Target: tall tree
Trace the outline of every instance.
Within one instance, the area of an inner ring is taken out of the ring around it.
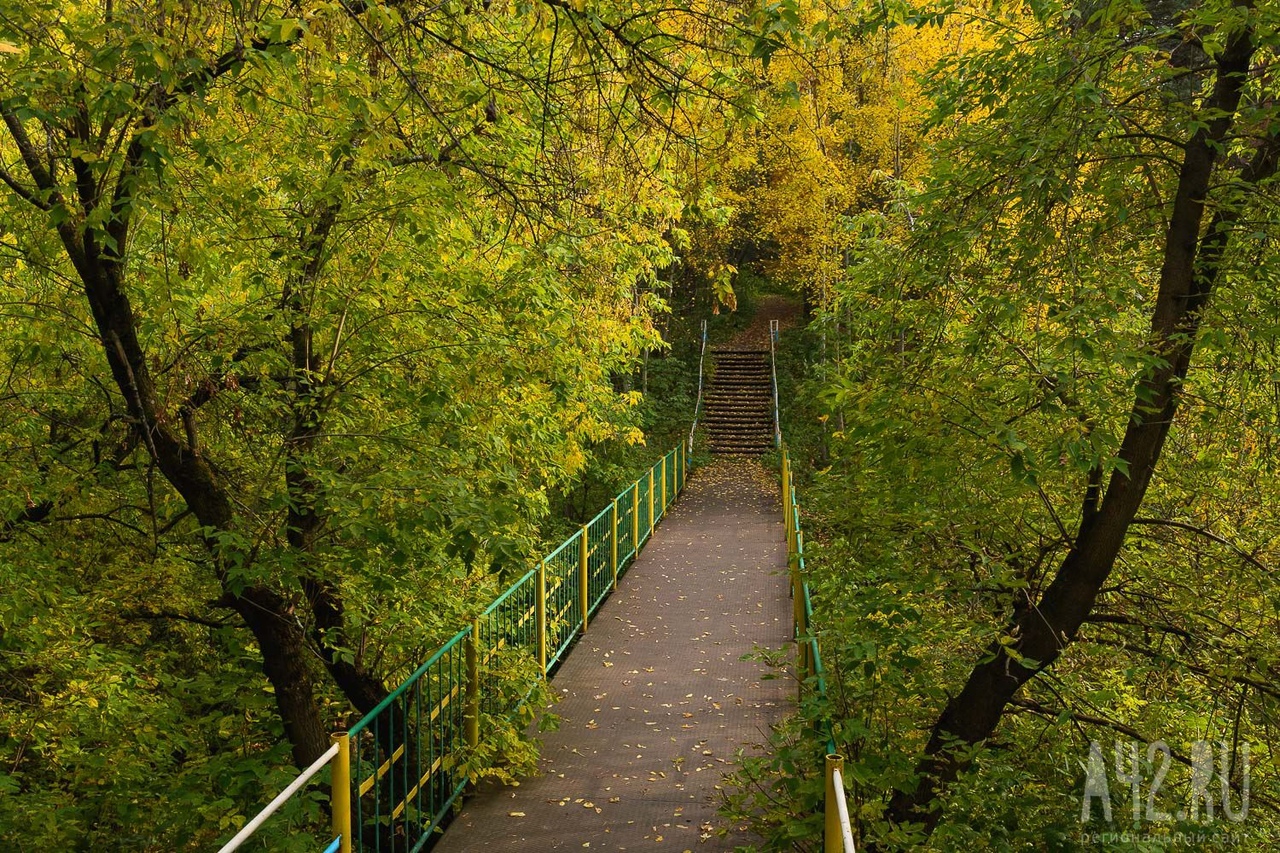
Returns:
[[[1139,16],[1148,29],[1136,38],[1129,33],[1134,13],[1096,15],[1083,27],[1050,30],[1052,49],[1068,55],[1075,45],[1088,48],[1087,59],[1066,76],[1077,96],[1115,103],[1140,98],[1142,93],[1112,89],[1105,72],[1125,66],[1113,56],[1139,43],[1165,42],[1213,28],[1196,73],[1203,90],[1192,95],[1186,109],[1192,130],[1183,142],[1164,135],[1166,126],[1128,120],[1125,109],[1117,109],[1112,133],[1151,139],[1182,153],[1175,178],[1157,199],[1166,227],[1149,235],[1161,259],[1141,369],[1135,374],[1132,403],[1115,456],[1090,468],[1080,498],[1079,521],[1068,550],[1046,588],[1017,611],[1007,630],[1012,642],[993,644],[937,718],[920,765],[920,785],[894,795],[887,814],[892,821],[919,821],[931,829],[942,815],[935,798],[967,763],[971,748],[988,741],[1021,686],[1053,664],[1078,634],[1108,580],[1153,477],[1175,419],[1207,307],[1228,268],[1242,218],[1275,173],[1280,155],[1280,136],[1272,126],[1270,80],[1258,53],[1275,42],[1277,18],[1246,3],[1205,3],[1166,23]],[[1168,78],[1181,71],[1163,51],[1155,51],[1152,76]],[[1055,156],[1080,163],[1091,151],[1054,151]],[[1154,152],[1139,150],[1131,159],[1139,162],[1150,159]]]
[[[715,139],[731,95],[732,63],[710,64],[751,33],[749,21],[727,7],[646,8],[625,3],[590,11],[562,3],[49,3],[0,3],[0,179],[3,183],[4,412],[0,558],[13,589],[39,588],[11,605],[0,642],[25,655],[63,604],[103,609],[99,619],[67,614],[71,632],[112,651],[93,672],[91,697],[153,639],[167,652],[148,661],[201,684],[190,701],[173,701],[165,732],[216,710],[225,730],[228,691],[252,718],[245,753],[270,745],[277,724],[299,765],[323,753],[337,714],[368,711],[419,656],[535,547],[547,487],[575,476],[592,444],[626,428],[628,400],[609,381],[653,341],[656,301],[636,300],[637,282],[672,261],[665,236],[682,213],[679,153]],[[15,694],[3,710],[32,738],[6,743],[14,778],[27,790],[63,785],[55,766],[76,725],[55,728],[24,709],[31,696]],[[194,753],[209,761],[228,750],[204,729],[180,749],[157,747],[151,760],[187,773]],[[11,672],[51,696],[68,686],[50,648]],[[250,630],[266,686],[246,671],[237,626]],[[176,699],[171,684],[139,686],[159,703]],[[56,760],[38,769],[32,742]],[[267,690],[275,717],[254,697]]]

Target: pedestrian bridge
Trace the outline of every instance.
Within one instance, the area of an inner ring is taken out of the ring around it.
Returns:
[[[720,456],[691,475],[682,442],[451,638],[369,714],[335,738],[329,749],[219,851],[238,850],[280,805],[316,778],[328,777],[333,831],[315,847],[328,853],[461,853],[488,850],[654,850],[731,849],[754,841],[745,827],[724,824],[717,810],[738,753],[759,749],[795,695],[796,678],[774,678],[753,651],[780,649],[799,638],[795,665],[805,684],[821,692],[826,688],[804,575],[803,539],[787,453],[782,447],[782,489],[754,456]],[[539,773],[512,786],[477,781],[501,754],[495,741],[525,720],[554,713],[559,725],[541,734]],[[851,849],[837,764],[828,763],[828,842]],[[527,707],[543,685],[555,700],[548,709]],[[779,445],[776,380],[770,377],[775,443]],[[743,370],[720,381],[745,385],[759,380]]]

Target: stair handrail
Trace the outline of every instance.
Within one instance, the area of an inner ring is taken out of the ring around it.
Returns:
[[[701,344],[698,373],[698,388],[693,419],[688,441],[688,452],[693,452],[694,440],[703,394],[703,386],[704,374],[703,367],[707,338],[707,322],[704,318],[701,325]]]
[[[775,439],[775,447],[781,448],[782,438],[780,427],[778,387],[776,369],[776,347],[780,334],[780,324],[778,319],[770,319],[770,360],[774,413]]]

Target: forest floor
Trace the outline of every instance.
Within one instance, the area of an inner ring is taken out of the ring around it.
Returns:
[[[724,851],[756,841],[742,827],[727,825],[717,812],[738,749],[752,750],[765,743],[770,729],[791,706],[795,683],[789,678],[764,679],[772,671],[763,661],[742,659],[758,647],[777,650],[791,641],[784,541],[774,483],[756,462],[720,457],[693,473],[685,490],[552,681],[560,727],[542,735],[541,774],[514,787],[483,785],[434,848],[437,853],[501,850]]]

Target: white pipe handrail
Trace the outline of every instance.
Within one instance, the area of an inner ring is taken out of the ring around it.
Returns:
[[[707,339],[707,321],[703,319],[701,331],[701,347],[699,361],[697,400],[688,442],[688,451],[693,452],[694,440],[703,393],[703,364]]]
[[[780,335],[780,325],[779,320],[773,318],[770,322],[770,360],[774,409],[775,431],[775,447],[781,447],[781,438],[778,389],[776,371],[776,364],[775,345]]]
[[[264,822],[334,758],[337,754],[340,746],[338,742],[333,742],[327,751],[307,768],[250,821],[229,841],[219,849],[218,853],[229,853],[238,849],[245,841],[249,839]]]
[[[844,853],[856,853],[856,849],[852,834],[851,825],[841,772],[838,768],[832,771],[834,788],[836,793],[836,806],[839,814],[840,828]]]

